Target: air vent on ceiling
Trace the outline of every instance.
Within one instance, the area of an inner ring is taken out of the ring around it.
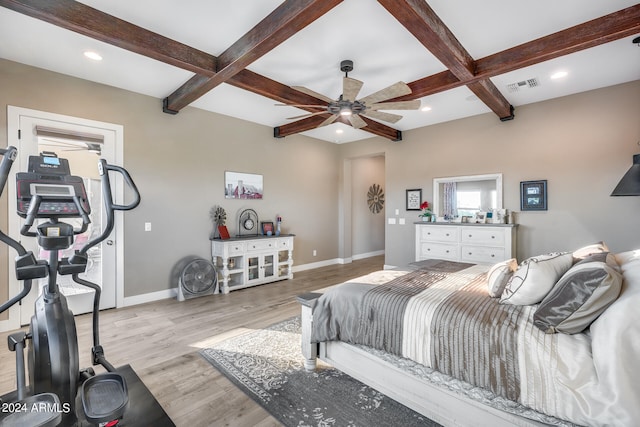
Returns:
[[[512,93],[534,88],[540,86],[540,81],[536,78],[532,78],[514,83],[512,83],[507,85],[508,92]]]

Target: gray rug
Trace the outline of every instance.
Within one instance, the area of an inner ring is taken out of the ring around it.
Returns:
[[[300,320],[298,316],[265,329],[254,331],[227,340],[200,351],[204,358],[284,425],[300,427],[305,426],[333,427],[352,426],[435,426],[439,425],[345,374],[325,364],[321,364],[315,373],[309,373],[304,370],[300,346]]]

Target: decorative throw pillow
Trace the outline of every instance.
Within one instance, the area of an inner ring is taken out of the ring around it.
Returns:
[[[534,315],[534,324],[546,333],[554,333],[561,332],[569,334],[581,333],[611,304],[617,299],[621,291],[622,283],[622,275],[614,268],[605,262],[584,260],[587,262],[580,262],[567,271],[540,304]]]
[[[600,242],[588,245],[578,249],[573,252],[574,263],[575,262],[579,261],[589,256],[594,254],[601,253],[610,252],[607,246],[604,242],[600,241]]]
[[[500,298],[507,283],[518,266],[516,258],[512,258],[498,263],[491,267],[487,274],[487,282],[489,295],[494,298]]]
[[[560,278],[572,265],[573,261],[573,257],[571,253],[558,252],[529,258],[521,263],[518,267],[516,271],[509,280],[502,294],[500,304],[525,305],[530,305],[539,303],[553,287]]]

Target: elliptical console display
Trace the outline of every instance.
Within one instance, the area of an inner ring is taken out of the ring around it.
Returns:
[[[82,177],[71,175],[69,168],[68,161],[57,157],[55,153],[44,152],[39,156],[29,156],[29,172],[16,173],[17,214],[26,219],[31,203],[36,200],[40,200],[36,216],[40,218],[63,217],[79,217],[82,210],[89,215],[90,209]]]

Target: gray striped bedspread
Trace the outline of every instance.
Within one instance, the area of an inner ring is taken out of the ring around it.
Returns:
[[[606,361],[595,361],[592,355],[592,333],[574,334],[545,334],[533,325],[532,319],[536,306],[505,305],[488,295],[486,280],[487,266],[440,261],[404,270],[383,270],[331,288],[319,298],[313,309],[312,342],[320,342],[337,340],[371,347],[404,357],[549,415],[581,425],[628,425],[625,421],[640,414],[636,405],[619,405],[627,399],[610,389],[617,387],[615,381],[629,381],[624,377],[603,381],[598,364],[607,365]],[[601,342],[596,345],[613,347],[611,343]]]

